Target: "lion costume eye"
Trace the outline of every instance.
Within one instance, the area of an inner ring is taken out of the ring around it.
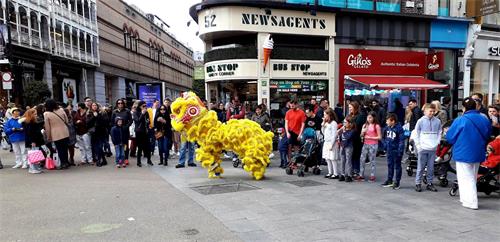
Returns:
[[[200,113],[200,109],[198,107],[192,106],[187,109],[187,114],[192,117],[195,116],[196,116]]]

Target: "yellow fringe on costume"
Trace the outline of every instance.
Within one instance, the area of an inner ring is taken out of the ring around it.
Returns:
[[[256,180],[263,179],[267,165],[270,164],[269,155],[272,151],[272,143],[273,133],[264,131],[256,122],[248,120],[230,120],[224,124],[218,121],[216,112],[207,110],[199,98],[193,92],[183,93],[183,97],[178,98],[172,104],[172,125],[175,130],[181,132],[186,132],[187,139],[192,142],[196,142],[201,146],[196,151],[196,160],[201,161],[202,166],[208,169],[209,178],[216,178],[225,171],[221,166],[221,153],[223,150],[235,152],[240,158],[244,166],[245,171],[249,172]]]

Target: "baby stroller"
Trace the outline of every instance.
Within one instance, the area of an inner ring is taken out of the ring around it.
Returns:
[[[407,165],[406,169],[408,177],[409,176],[413,176],[414,172],[417,168],[418,163],[418,159],[417,152],[415,148],[414,143],[413,141],[410,141],[408,147],[409,145],[407,152],[408,156],[406,160],[405,159],[405,164]]]
[[[309,168],[313,168],[312,170],[313,174],[318,175],[322,172],[319,167],[319,161],[318,157],[320,145],[315,132],[313,128],[306,128],[303,133],[303,142],[301,147],[299,151],[292,154],[292,157],[285,170],[286,174],[293,175],[293,171],[297,169],[297,175],[300,177],[304,177],[306,172],[308,172]]]
[[[443,159],[436,160],[434,164],[434,175],[438,177],[439,185],[442,187],[447,187],[449,183],[447,176],[448,172],[456,174],[456,172],[451,165],[451,149],[447,149],[447,151]],[[408,157],[405,161],[407,165],[406,169],[408,176],[412,176],[417,168],[418,164],[418,158],[416,150],[413,142],[411,142],[409,146]],[[428,183],[426,173],[427,171],[425,170],[423,175],[423,182],[427,184]],[[441,141],[439,145],[441,147],[447,145],[445,141]]]
[[[478,173],[476,186],[478,192],[482,192],[489,196],[493,192],[500,193],[500,184],[497,177],[500,173],[500,139],[496,139],[488,145],[488,155],[487,160],[483,162],[479,168]],[[449,196],[455,196],[457,193],[459,188],[457,180],[452,185],[452,186],[449,192]]]

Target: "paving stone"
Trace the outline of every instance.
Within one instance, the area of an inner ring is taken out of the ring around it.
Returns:
[[[300,179],[295,176],[284,175],[282,169],[272,167],[268,169],[264,181],[254,181],[239,169],[226,168],[225,179],[211,180],[206,179],[206,171],[202,169],[191,169],[190,173],[179,173],[174,170],[158,171],[169,174],[161,176],[168,181],[175,177],[172,184],[192,198],[222,221],[225,226],[238,233],[243,241],[252,241],[252,234],[256,240],[279,241],[407,241],[447,241],[460,240],[475,241],[479,239],[469,228],[481,228],[485,238],[500,238],[500,230],[498,230],[498,218],[491,215],[500,212],[500,197],[480,197],[480,210],[474,211],[462,208],[457,197],[450,197],[446,188],[439,188],[437,193],[425,192],[417,193],[413,190],[414,178],[403,174],[402,189],[396,190],[379,186],[385,178],[386,162],[379,159],[378,163],[377,176],[379,180],[375,183],[361,182],[346,183],[317,176],[308,176],[302,180],[311,180],[320,186],[300,187],[287,183]],[[253,191],[204,196],[185,188],[191,185],[207,183],[207,181],[214,184],[228,182],[242,182],[261,188]],[[252,231],[261,231],[267,236],[253,235]]]

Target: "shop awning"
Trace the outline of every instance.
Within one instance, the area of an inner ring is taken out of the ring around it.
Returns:
[[[383,89],[398,89],[415,90],[438,89],[443,89],[448,88],[448,84],[443,84],[439,82],[427,79],[423,77],[417,76],[379,76],[357,75],[348,75],[350,76],[345,76],[346,80],[355,82],[366,85],[372,88]]]

